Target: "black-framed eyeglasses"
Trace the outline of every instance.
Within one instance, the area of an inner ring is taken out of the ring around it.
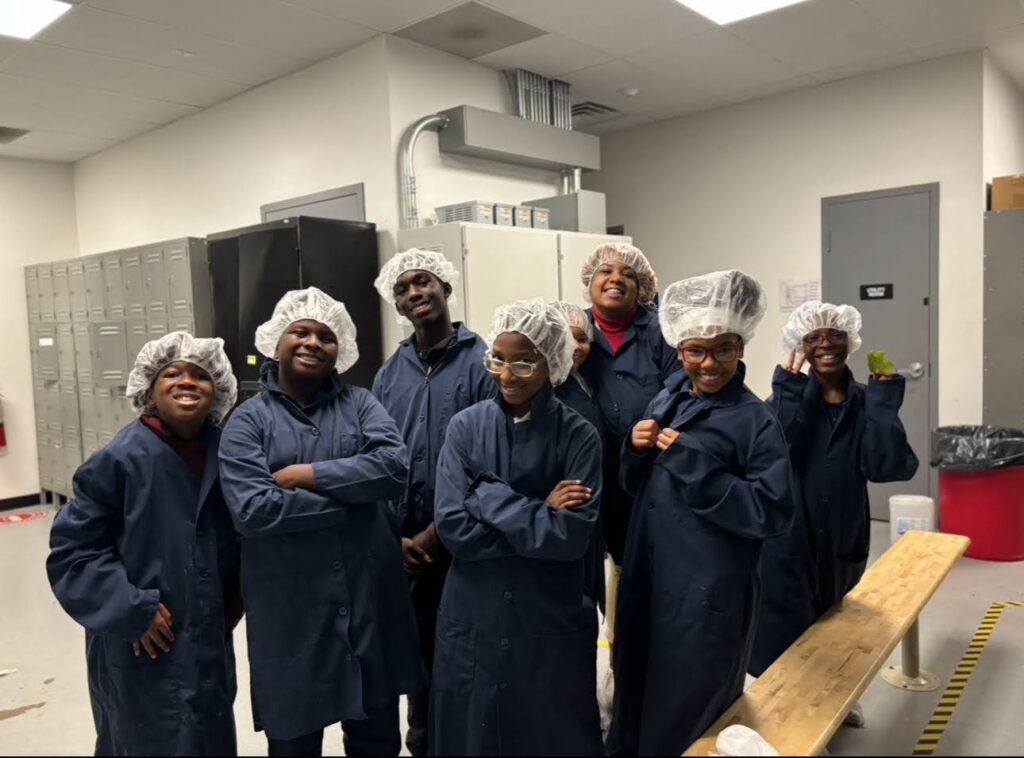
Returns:
[[[525,361],[521,361],[507,362],[499,358],[494,357],[489,350],[483,357],[483,365],[491,374],[501,374],[507,366],[513,375],[522,378],[527,378],[533,375],[536,369],[544,359],[541,359],[535,362]]]
[[[832,345],[844,345],[848,343],[848,333],[837,330],[827,330],[823,333],[811,333],[803,337],[803,345],[810,347],[815,347],[819,346],[827,339]]]
[[[726,344],[711,349],[695,346],[685,346],[681,347],[681,352],[684,362],[695,365],[703,363],[706,358],[709,354],[713,356],[715,360],[720,363],[728,363],[737,359],[739,354],[740,345],[736,344]]]

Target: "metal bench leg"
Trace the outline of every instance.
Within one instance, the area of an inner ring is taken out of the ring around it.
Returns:
[[[933,691],[939,688],[940,680],[935,674],[920,669],[919,659],[920,655],[919,626],[919,620],[915,619],[902,641],[901,646],[902,666],[890,666],[881,672],[881,676],[888,684],[901,689],[915,691]]]

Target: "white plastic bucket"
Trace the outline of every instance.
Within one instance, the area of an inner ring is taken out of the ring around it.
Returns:
[[[890,520],[890,542],[894,543],[901,536],[908,531],[937,531],[935,503],[931,497],[918,495],[894,495],[889,498]]]

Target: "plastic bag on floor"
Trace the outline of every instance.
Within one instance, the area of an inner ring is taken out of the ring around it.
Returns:
[[[716,754],[723,756],[780,756],[778,752],[754,730],[742,725],[732,725],[723,730],[719,734],[716,741]]]

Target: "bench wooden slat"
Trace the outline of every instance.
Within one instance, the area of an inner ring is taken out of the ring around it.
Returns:
[[[908,532],[869,568],[857,586],[845,598],[813,624],[683,755],[707,755],[714,752],[717,735],[728,725],[743,724],[755,730],[783,755],[817,755],[823,750],[851,707],[855,704],[970,543],[967,537],[929,532]]]

